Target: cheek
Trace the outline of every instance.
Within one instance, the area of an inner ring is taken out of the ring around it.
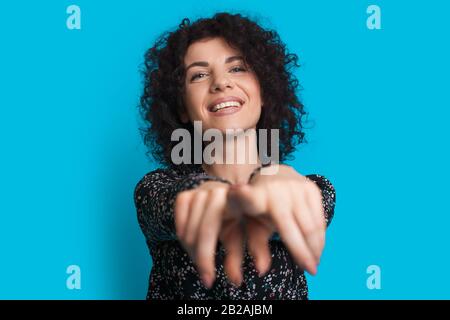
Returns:
[[[189,114],[194,115],[199,113],[201,108],[201,96],[198,91],[190,88],[186,92],[186,96],[185,100],[187,111]]]
[[[260,92],[259,87],[255,86],[256,87],[252,87],[250,93],[249,91],[251,101],[253,106],[259,108],[262,104],[262,98]]]
[[[259,83],[256,79],[252,77],[247,83],[247,90],[248,94],[253,101],[260,101],[261,99],[261,92]]]

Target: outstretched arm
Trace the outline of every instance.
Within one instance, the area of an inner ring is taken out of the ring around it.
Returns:
[[[311,174],[305,176],[312,181],[318,186],[321,191],[322,199],[322,205],[327,228],[330,224],[334,215],[334,211],[336,199],[336,194],[335,189],[333,185],[325,176],[317,174]],[[257,175],[263,167],[267,167],[269,165],[264,165],[259,167],[253,171],[249,179],[250,184],[253,178],[253,177]],[[278,232],[274,232],[270,239],[271,240],[281,240]]]
[[[157,243],[167,240],[177,240],[174,218],[174,203],[178,194],[183,191],[192,189],[197,187],[206,181],[217,181],[226,182],[220,178],[201,173],[192,172],[186,175],[181,175],[173,169],[157,169],[147,174],[137,183],[134,193],[134,200],[139,224],[146,238],[149,248],[152,249]]]
[[[272,174],[257,174],[249,180],[249,184],[233,187],[229,193],[229,197],[235,207],[240,209],[247,219],[248,247],[254,258],[258,269],[262,273],[270,267],[270,253],[264,243],[270,239],[282,240],[298,264],[312,274],[316,274],[316,266],[319,262],[324,245],[326,227],[330,223],[334,213],[335,195],[334,187],[325,177],[318,175],[303,176],[287,165],[279,165],[278,170]]]

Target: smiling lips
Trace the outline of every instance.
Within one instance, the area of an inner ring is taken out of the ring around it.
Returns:
[[[208,111],[218,116],[232,114],[239,111],[244,103],[245,102],[241,99],[236,97],[228,97],[220,99],[219,99],[215,101],[208,107]]]

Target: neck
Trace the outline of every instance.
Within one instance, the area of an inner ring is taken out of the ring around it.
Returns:
[[[214,149],[214,158],[223,160],[221,161],[216,161],[211,164],[202,163],[202,166],[207,174],[223,178],[234,184],[239,183],[245,184],[254,170],[261,165],[261,162],[258,155],[256,130],[247,130],[237,134],[230,136],[225,135],[223,139],[223,147],[221,148]]]

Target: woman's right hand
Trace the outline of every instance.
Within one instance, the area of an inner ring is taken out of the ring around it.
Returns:
[[[240,285],[242,281],[242,271],[241,267],[244,253],[244,232],[241,216],[235,216],[227,206],[227,197],[229,185],[225,183],[213,181],[208,181],[203,183],[197,188],[181,192],[177,196],[174,209],[176,230],[178,238],[194,263],[201,278],[206,287],[211,288],[216,277],[215,262],[216,248],[219,238],[226,251],[224,266],[228,279],[236,285]]]

